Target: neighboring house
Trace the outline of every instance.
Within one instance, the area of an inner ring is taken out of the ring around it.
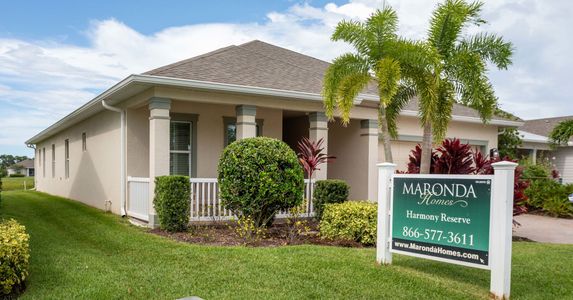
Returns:
[[[525,121],[523,126],[519,127],[519,132],[522,137],[523,144],[519,147],[521,155],[527,155],[535,162],[540,159],[549,159],[559,172],[563,183],[573,183],[573,138],[569,141],[567,145],[559,146],[553,149],[550,145],[548,136],[555,126],[562,121],[573,119],[573,116],[565,116],[563,117],[548,118],[529,120]]]
[[[8,176],[16,174],[23,175],[27,177],[33,177],[35,174],[35,168],[34,159],[26,159],[11,166],[7,168],[7,174]]]
[[[131,75],[118,83],[72,113],[27,141],[35,146],[38,159],[37,190],[76,199],[101,209],[110,204],[111,211],[118,214],[138,210],[135,215],[148,220],[154,226],[155,214],[152,203],[154,183],[150,179],[144,190],[131,192],[126,199],[129,177],[154,178],[161,175],[180,174],[216,183],[218,158],[224,147],[234,140],[260,135],[281,139],[294,148],[301,138],[324,139],[327,153],[338,158],[317,172],[316,179],[339,178],[351,184],[351,199],[377,199],[377,163],[384,161],[382,146],[378,136],[377,114],[378,100],[375,87],[371,86],[356,98],[349,125],[345,127],[338,121],[329,123],[325,117],[321,95],[323,75],[330,63],[259,41],[253,41],[239,46],[231,46],[153,70],[140,75]],[[496,117],[485,126],[474,110],[460,105],[455,105],[451,124],[446,136],[459,138],[484,151],[497,147],[498,126],[518,127],[523,123]],[[399,169],[405,170],[409,151],[421,140],[422,135],[415,100],[401,113],[398,121],[400,137],[391,145]],[[131,203],[135,194],[145,198],[145,203]],[[203,196],[211,194],[202,190]]]

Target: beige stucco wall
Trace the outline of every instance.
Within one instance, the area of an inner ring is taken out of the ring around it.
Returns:
[[[44,161],[42,156],[42,163],[37,162],[36,190],[80,201],[97,208],[104,209],[107,201],[111,201],[111,211],[120,214],[120,113],[105,111],[97,114],[37,144],[37,149],[45,149],[45,177],[43,168]],[[70,174],[69,178],[65,178],[65,148],[64,143],[65,139],[69,139]],[[55,177],[52,179],[52,143],[56,148],[56,158]],[[87,151],[82,150],[82,132],[86,132],[87,140]]]
[[[368,148],[367,137],[361,136],[360,120],[351,120],[349,125],[345,127],[338,121],[329,123],[328,136],[328,143],[329,155],[336,155],[336,160],[328,165],[328,179],[343,179],[351,186],[349,198],[353,200],[377,200],[375,199],[367,199],[368,195],[368,170],[367,166]]]

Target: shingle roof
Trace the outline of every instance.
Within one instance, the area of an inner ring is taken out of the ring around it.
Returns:
[[[22,161],[21,161],[13,165],[13,166],[20,165],[24,167],[25,168],[34,168],[34,159],[27,159]]]
[[[559,122],[567,120],[573,119],[573,115],[571,116],[565,116],[561,117],[547,118],[528,120],[525,121],[524,125],[519,128],[520,130],[547,137],[553,129]],[[569,141],[573,141],[573,137],[572,139]]]
[[[321,94],[324,74],[330,63],[283,48],[260,41],[255,40],[241,45],[222,48],[205,54],[164,66],[144,73],[144,75],[150,75],[231,84],[302,92]],[[455,103],[453,110],[453,115],[479,118],[479,114],[474,109]],[[377,90],[374,84],[370,84],[363,92],[369,94],[377,95]],[[417,99],[413,99],[405,109],[408,110],[417,111]],[[509,120],[495,115],[492,119],[501,120]]]

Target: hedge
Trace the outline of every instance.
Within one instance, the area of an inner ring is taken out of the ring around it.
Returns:
[[[28,269],[29,267],[29,235],[25,232],[25,227],[12,219],[0,223],[0,231],[2,234],[0,241],[0,294],[1,298],[10,298],[10,295],[18,294],[23,288],[29,273]]]
[[[346,182],[342,180],[332,179],[322,180],[316,181],[313,193],[314,203],[314,208],[315,214],[317,219],[320,219],[323,209],[325,204],[337,203],[341,203],[347,201],[349,193],[349,186]]]
[[[573,184],[563,185],[551,179],[540,179],[536,180],[533,180],[530,185],[525,191],[525,195],[529,198],[527,200],[527,205],[536,209],[540,209],[547,214],[556,217],[573,217],[573,203],[568,200],[568,195],[573,194]]]
[[[158,216],[161,229],[173,232],[182,231],[186,230],[189,222],[190,212],[190,184],[189,177],[185,176],[160,176],[155,178],[155,197],[153,203]]]
[[[326,204],[324,208],[321,220],[319,224],[320,236],[323,238],[337,240],[350,240],[359,242],[365,245],[371,245],[375,244],[376,238],[377,210],[377,204],[363,201],[349,201],[344,203],[332,204]]]
[[[222,205],[240,217],[247,217],[253,220],[255,227],[270,226],[276,213],[281,210],[286,210],[301,204],[303,200],[304,182],[303,170],[294,151],[285,143],[276,139],[265,137],[243,139],[232,143],[224,149],[218,164],[218,180]]]

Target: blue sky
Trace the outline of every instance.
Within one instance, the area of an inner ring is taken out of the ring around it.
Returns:
[[[33,154],[24,146],[24,141],[61,118],[126,76],[233,44],[259,39],[328,61],[351,49],[346,45],[332,42],[328,39],[336,23],[343,19],[365,19],[374,9],[382,7],[383,0],[317,1],[266,1],[260,0],[230,1],[8,1],[2,4],[0,16],[0,154]],[[564,115],[573,115],[573,106],[568,88],[573,61],[570,52],[573,46],[569,31],[573,24],[573,1],[552,1],[550,6],[540,0],[501,0],[487,2],[484,7],[484,17],[490,22],[483,29],[500,34],[515,44],[516,50],[513,66],[507,71],[492,70],[490,74],[503,108],[525,119]],[[396,9],[400,18],[400,34],[410,38],[424,38],[430,13],[438,2],[429,0],[389,0],[385,2]]]

